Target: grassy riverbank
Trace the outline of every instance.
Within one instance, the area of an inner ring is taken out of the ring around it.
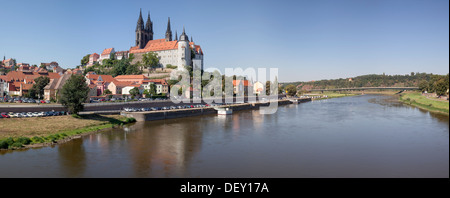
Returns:
[[[117,115],[110,115],[106,116],[98,115],[84,115],[77,118],[70,116],[44,117],[30,118],[18,118],[2,119],[0,122],[0,149],[10,149],[14,147],[23,147],[24,145],[48,143],[55,143],[56,141],[70,138],[74,136],[109,128],[133,122],[136,120]]]
[[[323,96],[327,96],[329,97],[324,97],[312,99],[315,100],[320,100],[336,98],[347,97],[359,95],[361,94],[351,93],[344,93],[330,92],[326,92],[322,93],[316,92],[318,93],[311,93],[313,94],[317,94]]]
[[[414,93],[409,93],[401,94],[399,100],[407,104],[426,110],[433,112],[441,113],[444,114],[449,115],[449,102],[447,101],[441,101],[436,99],[428,98],[417,92],[412,92]]]

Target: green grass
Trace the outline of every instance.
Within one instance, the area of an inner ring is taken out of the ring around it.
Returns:
[[[325,92],[323,93],[314,93],[316,94],[325,95],[329,96],[327,98],[323,98],[313,99],[316,100],[320,100],[336,98],[346,97],[359,95],[360,94],[345,93],[341,93],[329,92]]]
[[[429,111],[442,113],[448,115],[449,113],[449,102],[444,101],[440,101],[433,99],[428,98],[424,96],[420,93],[414,92],[416,93],[409,93],[403,94],[401,95],[399,100],[407,104],[421,108]]]
[[[136,119],[132,118],[115,119],[113,118],[103,117],[95,115],[91,115],[87,116],[80,116],[76,119],[96,119],[105,120],[109,122],[96,125],[92,126],[88,126],[81,128],[76,129],[59,131],[59,133],[50,134],[50,135],[35,136],[31,138],[27,137],[17,137],[15,138],[11,137],[0,139],[0,149],[8,149],[21,148],[25,145],[44,143],[55,143],[59,140],[61,140],[78,135],[93,132],[104,129],[111,128],[115,126],[121,126],[125,124],[132,123],[136,122]]]

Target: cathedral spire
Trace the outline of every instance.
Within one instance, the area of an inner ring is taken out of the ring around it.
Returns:
[[[179,40],[182,41],[189,41],[188,37],[185,32],[185,28],[183,25],[183,31],[182,35],[181,35]]]
[[[177,31],[176,31],[174,40],[177,41],[178,41],[178,36]]]
[[[191,38],[191,42],[194,42],[193,39],[192,35]]]
[[[153,32],[153,27],[151,26],[153,26],[150,16],[150,12],[148,12],[148,18],[146,24],[146,28],[145,26],[146,31],[151,32]]]
[[[140,9],[140,15],[138,19],[136,30],[136,31],[140,30],[143,30],[144,28],[144,21],[142,15],[142,9]]]
[[[168,22],[166,34],[166,41],[172,41],[172,34],[170,22],[170,16],[168,19]]]

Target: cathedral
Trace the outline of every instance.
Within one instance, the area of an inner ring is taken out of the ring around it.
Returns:
[[[88,66],[97,61],[101,64],[103,59],[109,59],[113,54],[117,59],[121,59],[125,55],[134,54],[134,59],[132,63],[142,62],[143,55],[150,52],[154,52],[158,54],[160,66],[165,67],[168,65],[178,66],[179,69],[185,66],[191,66],[195,69],[199,69],[203,70],[203,52],[200,46],[195,44],[192,38],[189,40],[184,27],[182,34],[178,37],[177,32],[175,33],[175,37],[173,37],[171,28],[170,19],[168,19],[167,28],[164,39],[154,39],[153,23],[151,20],[149,12],[146,23],[144,22],[141,10],[137,23],[135,33],[135,46],[131,47],[128,51],[115,52],[114,48],[105,49],[101,55],[95,54],[94,58],[91,57]]]

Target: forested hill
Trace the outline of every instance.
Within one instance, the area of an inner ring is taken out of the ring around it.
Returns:
[[[441,79],[447,79],[448,83],[448,75],[438,75],[422,73],[412,73],[409,75],[379,75],[375,74],[359,76],[358,77],[342,79],[326,80],[314,81],[306,82],[302,82],[282,83],[282,87],[291,84],[297,87],[298,90],[323,89],[343,88],[364,87],[419,87],[419,84],[422,82],[432,83]]]

